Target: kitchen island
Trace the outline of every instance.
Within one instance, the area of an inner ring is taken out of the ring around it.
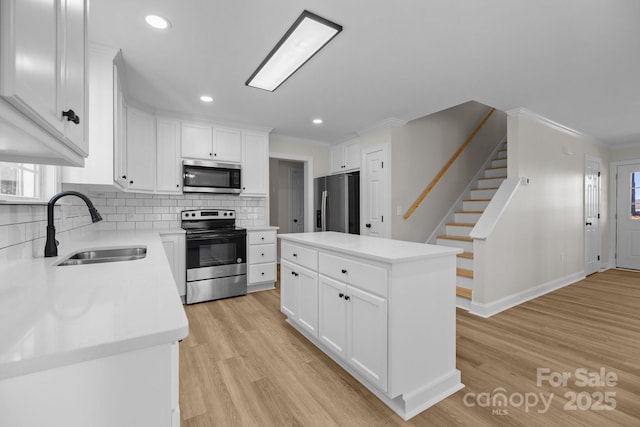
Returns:
[[[90,226],[59,234],[59,256],[48,258],[38,257],[19,260],[0,266],[0,366],[0,425],[20,426],[25,425],[105,426],[122,425],[153,426],[179,426],[178,389],[178,341],[188,335],[188,324],[160,237],[153,231],[96,231]],[[59,266],[55,265],[79,250],[121,247],[146,247],[146,256],[142,259],[94,264]]]
[[[460,373],[456,368],[455,296],[456,255],[461,249],[332,232],[279,234],[281,245],[281,310],[288,318],[289,323],[365,386],[400,416],[407,420],[462,388]]]

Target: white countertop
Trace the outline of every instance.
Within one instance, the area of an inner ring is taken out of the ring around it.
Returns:
[[[442,246],[364,236],[334,232],[314,232],[306,233],[279,234],[278,238],[296,243],[306,244],[351,255],[362,256],[369,259],[389,263],[405,262],[457,254],[464,252],[460,249]]]
[[[0,266],[0,379],[6,378],[176,341],[188,336],[188,323],[158,231],[97,231],[89,226],[63,234],[57,258],[29,258]],[[144,259],[109,263],[65,266],[54,265],[79,249],[106,248],[121,246],[147,246],[147,255]]]

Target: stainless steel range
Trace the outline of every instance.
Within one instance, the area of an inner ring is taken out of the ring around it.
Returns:
[[[182,212],[182,217],[181,227],[186,230],[186,255],[187,279],[186,302],[188,304],[242,295],[247,293],[246,236],[246,229],[235,226],[235,210],[189,210]]]

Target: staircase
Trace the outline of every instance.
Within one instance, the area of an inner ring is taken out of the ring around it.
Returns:
[[[465,193],[452,212],[446,219],[444,225],[439,231],[445,233],[436,236],[436,244],[451,247],[461,248],[464,252],[457,255],[457,283],[456,292],[458,305],[467,308],[470,304],[473,291],[473,240],[469,235],[501,184],[507,177],[507,143],[505,142],[498,149],[491,160],[473,183],[470,190]]]

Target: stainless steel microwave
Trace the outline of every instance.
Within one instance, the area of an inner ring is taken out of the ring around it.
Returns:
[[[215,193],[238,194],[241,192],[241,166],[238,164],[224,163],[200,160],[183,160],[183,192]]]

